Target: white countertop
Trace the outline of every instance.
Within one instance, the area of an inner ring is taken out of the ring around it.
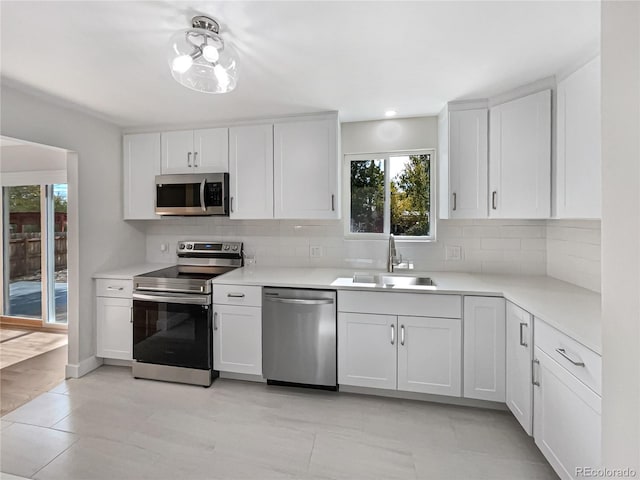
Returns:
[[[99,272],[94,274],[92,278],[115,279],[131,280],[134,276],[173,266],[174,264],[144,263],[146,264],[140,264],[128,266],[104,272]]]
[[[495,275],[445,272],[429,272],[403,271],[396,274],[406,274],[428,276],[434,279],[436,286],[428,289],[420,288],[376,288],[369,286],[352,284],[350,280],[354,273],[354,269],[320,268],[295,268],[263,267],[253,266],[232,271],[214,279],[214,284],[247,285],[304,288],[324,288],[340,290],[356,290],[390,292],[406,292],[428,294],[453,294],[502,296],[599,354],[602,350],[601,315],[601,296],[597,293],[547,276]]]

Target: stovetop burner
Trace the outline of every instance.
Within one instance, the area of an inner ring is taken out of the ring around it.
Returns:
[[[206,294],[210,294],[212,290],[211,285],[212,279],[233,269],[241,267],[243,263],[243,250],[241,242],[214,242],[192,241],[179,241],[177,248],[178,264],[174,266],[136,276],[134,280],[134,287],[136,291],[171,292]]]

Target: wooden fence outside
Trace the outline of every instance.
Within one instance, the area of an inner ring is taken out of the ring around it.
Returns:
[[[41,257],[42,253],[41,240],[41,234],[39,233],[29,233],[11,234],[10,243],[10,280],[22,277],[40,276],[41,270]],[[55,271],[66,269],[67,265],[67,241],[66,232],[55,232],[54,245]]]

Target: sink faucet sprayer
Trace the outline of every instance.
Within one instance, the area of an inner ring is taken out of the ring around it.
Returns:
[[[388,249],[387,268],[387,272],[393,273],[395,266],[399,265],[402,261],[402,256],[397,254],[394,237],[393,234],[390,234],[389,241]]]

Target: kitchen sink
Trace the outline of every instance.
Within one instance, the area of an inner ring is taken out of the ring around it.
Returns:
[[[405,287],[418,286],[427,287],[436,286],[436,283],[429,277],[425,277],[404,275],[382,274],[370,274],[356,273],[353,277],[353,283],[369,283],[390,288],[395,287]]]

